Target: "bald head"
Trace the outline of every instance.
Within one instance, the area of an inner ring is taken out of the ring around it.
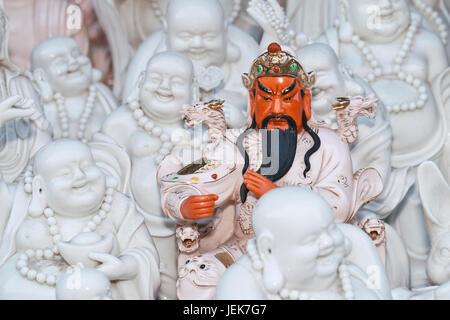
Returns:
[[[88,89],[92,82],[92,66],[89,58],[81,53],[78,43],[69,37],[53,37],[40,42],[35,48],[32,53],[31,60],[32,64],[31,68],[34,74],[36,79],[45,79],[54,93],[57,92],[67,97],[80,95]]]
[[[146,77],[139,94],[139,99],[144,111],[149,117],[162,123],[174,123],[180,121],[180,112],[183,105],[191,102],[193,97],[193,92],[194,70],[192,62],[184,55],[180,53],[172,51],[167,51],[156,54],[152,57],[146,68]]]
[[[67,48],[74,48],[78,47],[77,42],[71,38],[67,37],[54,37],[41,41],[33,50],[31,56],[31,62],[32,70],[35,70],[37,68],[44,68],[51,60],[56,58],[59,53],[66,51]]]
[[[106,176],[96,164],[88,146],[76,140],[61,139],[53,142],[45,146],[39,150],[34,159],[34,172],[35,176],[32,186],[34,199],[41,197],[44,202],[56,212],[61,215],[76,217],[89,215],[96,210],[101,205],[105,190]]]
[[[225,20],[224,10],[219,0],[188,0],[190,1],[182,0],[170,0],[168,4],[166,17],[167,19],[178,18],[182,15],[191,17],[190,14],[196,14],[199,12],[208,12],[210,15],[223,21]],[[191,20],[194,22],[196,20]]]
[[[36,175],[40,174],[45,175],[52,172],[57,167],[59,163],[71,162],[73,158],[76,158],[82,156],[92,160],[92,155],[88,146],[76,140],[64,139],[60,139],[52,142],[41,148],[36,154],[34,158],[34,166],[33,170]]]
[[[148,76],[148,70],[158,69],[162,69],[167,71],[172,70],[176,73],[180,74],[181,73],[185,75],[189,78],[190,82],[192,82],[194,75],[194,70],[193,65],[191,61],[188,57],[183,54],[173,51],[166,51],[155,54],[149,61],[146,68]]]
[[[170,0],[166,16],[165,31],[167,37],[166,41],[167,47],[171,50],[182,53],[189,57],[195,65],[206,67],[213,65],[221,67],[225,60],[227,49],[227,21],[225,18],[223,8],[218,0],[194,0],[190,1],[180,0]]]
[[[299,48],[296,53],[297,53],[298,58],[304,67],[309,71],[313,70],[317,72],[325,69],[330,69],[338,66],[339,60],[333,49],[329,45],[320,43],[314,43],[312,44],[306,45]]]
[[[279,234],[298,234],[309,231],[313,224],[320,228],[329,224],[334,218],[331,208],[327,202],[318,194],[310,190],[303,187],[283,187],[274,189],[269,192],[260,198],[253,211],[253,225],[257,238],[260,233],[267,231],[275,236]]]

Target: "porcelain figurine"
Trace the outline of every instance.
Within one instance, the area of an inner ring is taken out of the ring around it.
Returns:
[[[374,200],[370,202],[356,214],[357,224],[363,227],[367,222],[375,224],[384,229],[384,223],[379,219],[385,219],[403,199],[414,181],[411,170],[407,167],[396,169],[391,168],[391,156],[392,132],[388,114],[383,103],[379,101],[375,108],[375,118],[361,117],[357,118],[358,138],[352,142],[350,147],[353,166],[354,170],[370,167],[377,170],[383,181],[383,192]],[[367,83],[352,72],[351,68],[345,65],[339,60],[331,47],[321,43],[314,43],[298,48],[297,53],[300,61],[310,70],[314,70],[317,74],[315,83],[312,89],[312,99],[311,106],[316,119],[321,120],[333,128],[338,128],[339,117],[332,106],[338,97],[360,96],[374,93],[373,89]],[[400,275],[402,279],[397,279],[390,273],[391,281],[399,285],[409,283],[408,272],[404,270],[398,270],[394,273]],[[385,244],[379,239],[386,239],[374,229],[369,228],[370,232],[377,232],[376,242],[381,255],[386,257]],[[395,270],[404,265],[395,260],[398,254],[387,254],[395,259],[387,261],[389,270]],[[400,246],[402,242],[397,242],[395,237],[394,241]]]
[[[160,284],[159,267],[159,257],[142,215],[135,210],[134,202],[123,194],[115,190],[114,183],[95,163],[89,147],[77,140],[59,139],[40,149],[34,158],[33,163],[26,171],[24,180],[16,185],[7,185],[2,182],[2,220],[8,218],[2,231],[2,239],[0,249],[0,298],[5,299],[56,299],[55,285],[60,281],[64,281],[64,274],[70,266],[82,264],[88,268],[95,268],[106,276],[111,282],[112,298],[117,299],[155,299]],[[84,291],[85,281],[81,279],[80,291]],[[63,291],[63,297],[67,297]]]
[[[225,247],[219,247],[218,249],[196,256],[186,257],[179,266],[179,277],[177,281],[177,298],[180,300],[214,300],[216,295],[216,286],[226,269],[231,265],[241,256],[240,249],[236,246],[229,246]]]
[[[348,259],[354,245],[365,246],[366,254],[376,256],[376,250],[369,240],[355,244],[344,234],[350,230],[366,236],[357,228],[349,226],[343,230],[335,222],[333,212],[327,201],[320,195],[303,187],[285,187],[270,191],[260,198],[254,209],[253,222],[255,237],[247,242],[247,254],[225,271],[217,287],[216,299],[299,300],[319,300],[390,299],[389,288],[382,266],[379,273],[384,279],[377,289],[370,285],[370,276],[362,269]]]
[[[175,226],[171,220],[166,217],[160,207],[160,199],[156,176],[158,166],[165,155],[182,147],[184,139],[188,137],[188,147],[190,148],[190,134],[184,127],[181,111],[183,105],[192,103],[195,94],[194,73],[192,62],[185,56],[177,52],[166,51],[152,56],[133,93],[124,105],[113,112],[105,121],[102,132],[111,138],[129,153],[131,160],[131,171],[130,186],[133,197],[137,203],[138,210],[143,214],[150,229],[161,257],[162,286],[160,291],[164,297],[175,299],[176,259]],[[188,163],[194,160],[188,157]]]
[[[412,15],[405,0],[395,2],[367,1],[350,1],[342,1],[343,6],[342,19],[338,28],[328,30],[320,41],[327,41],[334,49],[345,63],[350,64],[359,75],[366,78],[385,104],[390,116],[393,134],[391,165],[395,168],[418,165],[425,160],[438,158],[447,135],[444,110],[438,85],[439,76],[448,66],[445,49],[438,35],[425,30],[420,25],[420,20],[416,15]],[[425,263],[429,248],[429,241],[424,222],[423,212],[416,185],[410,189],[403,203],[391,216],[391,220],[403,239],[410,255],[411,262],[413,286],[421,286],[426,284]],[[379,12],[387,16],[375,26],[366,23],[371,14],[367,9],[370,5],[377,7]],[[420,131],[413,129],[418,126],[422,127]],[[427,50],[423,50],[426,43]]]
[[[56,1],[46,0],[4,0],[6,12],[11,22],[11,40],[9,44],[9,52],[12,60],[24,73],[30,66],[30,58],[33,48],[42,41],[48,38],[58,36],[67,36],[72,38],[77,41],[83,54],[88,55],[92,60],[95,67],[103,71],[107,76],[109,67],[106,68],[104,56],[98,54],[98,38],[93,37],[93,28],[89,21],[85,20],[88,15],[83,13],[82,8],[86,9],[86,0],[81,3],[77,0],[61,0]],[[89,13],[89,20],[93,18]]]
[[[449,266],[450,252],[450,235],[449,230],[450,222],[447,216],[447,195],[450,189],[448,184],[443,175],[436,164],[430,161],[427,161],[419,166],[417,176],[420,195],[423,204],[425,215],[426,225],[431,241],[431,248],[430,253],[427,259],[426,270],[429,282],[432,286],[417,288],[402,287],[394,289],[392,293],[394,299],[403,300],[447,300],[450,298],[449,294],[450,280]]]
[[[429,234],[431,242],[431,248],[427,263],[427,275],[432,285],[441,285],[450,280],[449,266],[450,250],[449,233],[450,222],[447,216],[447,203],[448,199],[446,197],[450,189],[448,184],[436,164],[432,162],[428,161],[420,165],[418,171],[418,181],[421,199],[423,204],[425,214],[426,224]]]
[[[229,129],[222,133],[225,137],[210,150],[206,149],[202,160],[185,167],[172,155],[168,155],[162,162],[158,172],[161,188],[161,204],[164,211],[171,219],[180,224],[190,224],[199,219],[212,217],[215,209],[220,208],[210,227],[201,239],[197,255],[214,250],[221,244],[238,245],[244,253],[246,241],[253,236],[251,217],[253,208],[258,198],[270,190],[281,186],[292,185],[304,185],[324,196],[332,207],[336,221],[341,222],[349,221],[362,205],[378,195],[382,189],[381,179],[375,169],[362,169],[354,175],[347,143],[334,131],[314,121],[311,117],[311,94],[309,90],[314,82],[314,72],[306,73],[294,54],[282,49],[274,42],[252,65],[249,74],[244,74],[243,81],[250,95],[250,105],[247,128]],[[272,145],[272,157],[268,157],[267,145]],[[273,139],[273,143],[263,141]]]
[[[164,18],[164,28],[154,33],[144,41],[136,52],[129,66],[122,96],[125,100],[130,93],[140,72],[145,69],[145,65],[155,53],[170,50],[182,53],[189,57],[195,65],[197,77],[202,74],[202,68],[220,67],[223,81],[216,81],[216,77],[212,78],[215,88],[215,99],[222,99],[226,101],[225,109],[230,109],[226,112],[240,116],[241,121],[234,123],[228,119],[229,127],[241,127],[244,123],[247,104],[246,94],[241,85],[240,74],[246,70],[247,66],[251,64],[251,59],[258,54],[258,46],[252,37],[233,25],[228,23],[224,15],[223,9],[218,0],[196,0],[192,1],[170,0],[168,10]],[[209,101],[209,97],[201,100]]]
[[[34,89],[32,83],[26,78],[20,75],[20,70],[9,59],[8,53],[9,25],[8,19],[3,8],[3,2],[0,2],[0,74],[1,78],[0,101],[0,175],[6,183],[12,183],[16,181],[24,171],[28,165],[31,158],[41,147],[49,142],[51,138],[49,123],[44,118],[38,94]]]
[[[76,41],[67,37],[53,37],[45,40],[38,44],[31,54],[32,63],[31,70],[33,79],[41,94],[45,116],[53,126],[53,139],[66,138],[77,139],[85,143],[91,140],[93,134],[101,129],[102,125],[108,114],[117,108],[117,102],[113,94],[106,86],[99,82],[99,71],[93,68],[88,57],[82,54]]]

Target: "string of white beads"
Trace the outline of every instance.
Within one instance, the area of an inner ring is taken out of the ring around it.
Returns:
[[[289,25],[289,21],[285,15],[281,18],[278,18],[274,8],[270,4],[265,1],[260,1],[252,0],[249,6],[255,6],[259,8],[262,12],[265,18],[269,23],[276,33],[278,39],[280,40],[281,44],[288,45],[290,41],[290,38],[288,30]]]
[[[342,261],[341,265],[338,268],[338,274],[342,290],[343,290],[345,300],[354,300],[354,294],[353,287],[347,265],[345,261]],[[261,260],[257,251],[255,239],[250,239],[247,243],[247,253],[249,257],[252,262],[252,267],[255,271],[260,272],[263,270],[264,266],[262,260]],[[307,300],[312,299],[308,293],[297,290],[291,290],[283,288],[279,291],[278,296],[283,300]]]
[[[32,192],[33,171],[32,165],[29,165],[26,170],[25,173],[24,184],[24,188],[25,192],[30,193]]]
[[[30,267],[28,263],[33,260],[41,260],[44,258],[47,260],[53,259],[56,256],[52,250],[47,248],[48,249],[29,249],[20,255],[16,263],[16,267],[21,275],[31,281],[35,281],[41,284],[45,284],[49,286],[55,286],[56,284],[57,278],[55,274],[40,271]]]
[[[404,102],[400,104],[390,105],[386,105],[386,109],[391,113],[397,113],[401,111],[413,111],[424,107],[428,99],[427,91],[423,81],[413,75],[402,70],[402,65],[410,53],[416,35],[419,29],[420,19],[413,16],[404,41],[399,52],[394,59],[394,64],[391,72],[383,72],[379,63],[370,49],[364,41],[360,39],[358,35],[354,34],[352,35],[351,40],[352,44],[359,49],[371,69],[366,78],[367,82],[372,84],[381,78],[386,77],[390,77],[406,83],[414,88],[417,93],[417,97],[415,101]]]
[[[448,42],[448,29],[443,19],[440,15],[438,11],[433,9],[432,7],[421,0],[412,0],[414,5],[422,14],[425,17],[436,27],[434,28],[439,35],[445,46]]]
[[[152,8],[154,16],[159,20],[162,22],[163,20],[163,13],[160,5],[159,0],[152,0],[151,3]]]
[[[233,0],[232,12],[231,13],[228,18],[228,21],[229,23],[233,23],[235,21],[239,14],[242,7],[242,1],[240,0]]]
[[[50,235],[52,236],[53,248],[33,249],[29,249],[20,255],[16,263],[16,267],[22,276],[31,281],[36,281],[41,284],[45,284],[49,286],[55,286],[57,281],[57,276],[52,273],[48,273],[40,271],[31,267],[29,262],[33,261],[48,260],[54,259],[55,261],[62,260],[59,255],[58,244],[61,240],[60,230],[53,209],[46,207],[43,213],[47,220]],[[83,229],[83,232],[94,232],[107,216],[107,215],[111,209],[111,204],[113,200],[112,196],[114,191],[114,184],[111,180],[107,180],[107,186],[102,204],[97,214],[95,214]]]
[[[84,108],[79,120],[79,125],[76,138],[84,143],[89,142],[85,134],[86,128],[95,106],[95,102],[97,95],[96,87],[92,84],[89,88],[88,96],[84,105]],[[57,106],[57,112],[59,125],[62,133],[61,134],[62,138],[69,138],[70,136],[69,128],[70,126],[64,97],[59,93],[57,93],[53,96]]]
[[[170,154],[173,148],[170,135],[164,131],[161,127],[155,125],[145,114],[140,105],[138,101],[134,99],[130,99],[127,103],[128,108],[130,109],[133,114],[133,116],[139,126],[143,129],[150,135],[156,137],[160,139],[162,143],[157,155],[154,160],[157,165],[161,162],[166,155]]]

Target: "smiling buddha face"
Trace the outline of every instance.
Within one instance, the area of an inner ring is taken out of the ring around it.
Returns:
[[[183,105],[191,102],[192,96],[192,89],[194,72],[192,64],[188,58],[181,54],[174,52],[164,52],[154,56],[149,62],[147,66],[145,79],[140,91],[139,98],[144,111],[150,118],[164,122],[181,121],[181,116],[180,112]]]
[[[59,214],[72,217],[86,216],[94,212],[100,207],[105,193],[106,183],[106,178],[102,171],[96,165],[88,146],[78,141],[65,139],[59,139],[45,146],[37,153],[34,163],[34,171],[36,175],[33,182],[33,193],[39,189],[39,195],[47,204]]]
[[[54,92],[58,92],[66,96],[73,96],[80,92],[84,92],[91,85],[93,69],[89,58],[81,53],[77,42],[70,38],[66,37],[54,37],[43,41],[33,50],[32,57],[32,66],[33,70],[42,69],[50,86]]]

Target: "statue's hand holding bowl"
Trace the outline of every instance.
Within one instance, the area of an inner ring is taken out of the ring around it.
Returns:
[[[89,258],[97,261],[101,263],[96,269],[100,271],[108,277],[110,281],[121,280],[128,280],[132,279],[136,276],[138,269],[138,264],[135,258],[131,256],[126,255],[119,257],[106,253],[97,253],[93,252],[89,254]]]
[[[195,220],[200,219],[212,217],[214,213],[215,206],[215,202],[219,199],[218,195],[214,194],[210,194],[208,195],[201,195],[191,196],[185,199],[181,204],[180,209],[181,213],[185,219]]]

